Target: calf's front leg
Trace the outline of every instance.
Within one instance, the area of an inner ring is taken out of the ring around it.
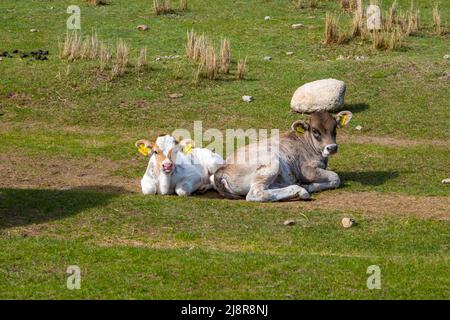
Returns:
[[[318,192],[325,190],[338,188],[340,186],[341,182],[339,177],[336,173],[332,171],[319,168],[309,167],[305,167],[307,168],[303,168],[303,173],[307,180],[311,182],[310,184],[301,185],[307,190],[311,193]]]
[[[305,200],[310,199],[310,193],[302,187],[298,185],[290,185],[285,187],[270,189],[269,186],[275,181],[279,174],[279,169],[278,165],[273,167],[263,167],[256,172],[254,179],[246,198],[247,201],[262,202],[271,202],[293,200],[301,199]]]

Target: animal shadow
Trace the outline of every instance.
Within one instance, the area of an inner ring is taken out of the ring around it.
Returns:
[[[400,175],[395,171],[362,171],[360,172],[338,172],[339,176],[343,182],[345,187],[347,182],[351,181],[359,183],[363,185],[370,186],[379,186],[384,184],[388,181],[396,178]]]
[[[0,229],[39,223],[62,219],[76,214],[90,208],[100,207],[105,205],[113,198],[128,191],[119,187],[103,186],[84,186],[68,190],[48,189],[14,189],[6,188],[0,189]]]
[[[345,106],[344,110],[347,110],[352,112],[353,113],[357,113],[365,111],[365,110],[369,109],[369,105],[365,103],[357,103],[355,104],[345,104]]]

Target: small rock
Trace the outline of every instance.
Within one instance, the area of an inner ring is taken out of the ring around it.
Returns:
[[[175,93],[171,94],[168,96],[172,99],[177,99],[183,97],[183,94],[179,93]]]
[[[440,78],[439,76],[439,80],[450,80],[450,71],[448,71],[444,73],[443,74]]]
[[[50,10],[53,10],[54,9],[53,5],[51,8],[50,6]]]
[[[73,188],[69,186],[63,186],[65,187],[61,187],[60,190],[63,191],[71,190]]]
[[[287,57],[288,56],[290,56],[294,55],[294,52],[286,52]]]
[[[271,17],[269,16],[265,16],[264,20],[266,21],[271,20]]]
[[[442,179],[442,184],[450,184],[450,178],[448,178],[443,180]]]
[[[244,95],[243,97],[242,95],[242,100],[245,102],[252,102],[254,100],[253,96],[248,95]]]
[[[311,113],[317,111],[324,111],[335,112],[343,109],[345,96],[346,86],[344,82],[336,79],[325,79],[304,84],[296,90],[291,100],[291,109],[296,112],[303,113]]]
[[[362,130],[362,126],[358,125],[354,128],[359,131]]]
[[[286,220],[285,222],[284,220],[284,225],[289,226],[295,225],[296,223],[296,221],[294,220]]]
[[[4,60],[2,59],[4,58],[0,57],[0,61]]]
[[[36,29],[30,29],[30,32],[38,32],[38,30]]]
[[[162,56],[156,57],[156,61],[167,60],[172,60],[177,59],[181,56],[177,55],[170,55],[168,56]]]
[[[292,24],[292,29],[299,29],[303,27],[303,24],[299,23],[297,24]]]
[[[343,55],[339,55],[336,59],[337,60],[345,60],[345,57]]]
[[[450,59],[450,54],[447,54],[446,56],[445,54],[443,58],[446,60]]]
[[[350,228],[356,224],[356,221],[354,219],[347,217],[346,217],[342,219],[342,224],[344,228]]]
[[[268,56],[264,57],[264,60],[267,61],[271,61],[272,59],[272,57]]]
[[[149,27],[147,26],[149,25],[143,24],[139,25],[135,28],[141,31],[145,31],[148,30]]]
[[[367,60],[367,57],[363,56],[356,56],[355,59],[356,60],[358,61]]]

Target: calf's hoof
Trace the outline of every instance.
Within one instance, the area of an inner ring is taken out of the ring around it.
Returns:
[[[304,188],[300,186],[299,185],[299,190],[297,192],[298,198],[302,200],[310,200],[311,198],[311,194]]]

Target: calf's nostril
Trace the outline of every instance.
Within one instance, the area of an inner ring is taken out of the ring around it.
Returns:
[[[334,145],[329,145],[328,144],[327,149],[330,153],[334,153],[337,152],[338,147],[335,143]]]

